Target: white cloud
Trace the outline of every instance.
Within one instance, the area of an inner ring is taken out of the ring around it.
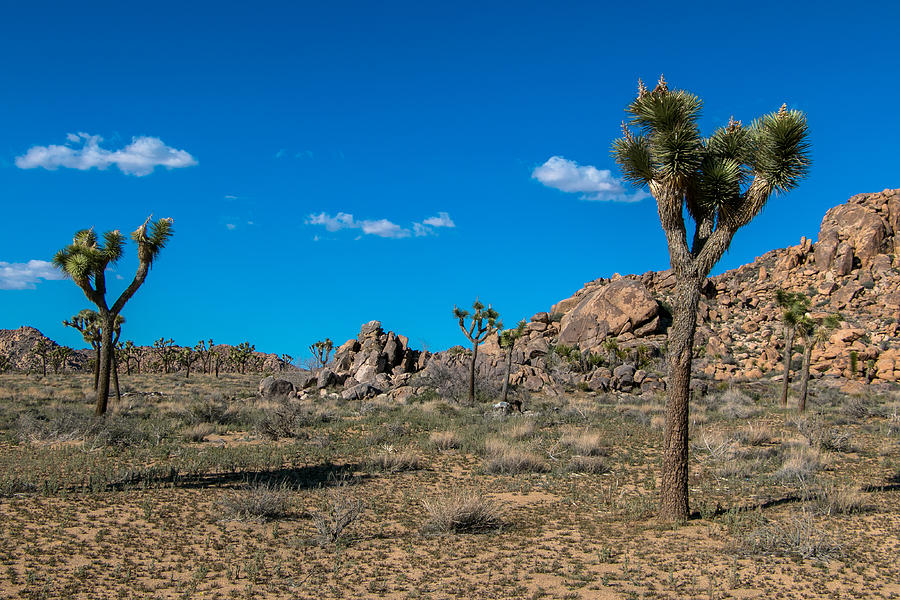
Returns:
[[[26,263],[12,263],[0,261],[0,290],[11,290],[34,289],[36,284],[41,280],[60,280],[65,278],[63,274],[54,267],[50,262],[39,260],[31,260]]]
[[[546,186],[570,193],[581,193],[581,199],[595,201],[607,201],[630,202],[638,201],[649,196],[645,191],[639,190],[633,193],[628,193],[622,181],[612,176],[611,171],[598,169],[591,165],[582,166],[575,162],[560,156],[552,156],[543,164],[535,168],[532,173],[532,178],[536,179]]]
[[[456,227],[447,212],[440,212],[437,216],[426,219],[422,222],[412,222],[411,227],[404,227],[386,219],[358,220],[350,213],[340,212],[333,216],[323,212],[318,214],[310,214],[304,224],[324,226],[327,231],[332,232],[347,229],[356,229],[361,230],[363,234],[395,239],[407,238],[413,236],[420,237],[434,234],[433,227]]]
[[[60,167],[87,170],[94,168],[104,170],[113,164],[126,174],[140,176],[149,175],[158,165],[170,169],[193,166],[197,164],[196,159],[186,151],[173,148],[166,145],[159,138],[146,136],[134,137],[130,144],[119,150],[108,150],[100,147],[101,137],[81,132],[77,134],[67,134],[68,145],[33,146],[23,155],[16,157],[15,162],[16,166],[22,169],[30,169],[40,167],[50,170],[55,170]],[[80,142],[80,147],[76,146]]]
[[[236,225],[232,223],[226,223],[225,226],[228,230],[234,230],[236,227]]]

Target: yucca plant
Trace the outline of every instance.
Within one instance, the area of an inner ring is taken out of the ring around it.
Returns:
[[[114,352],[113,334],[116,319],[129,299],[133,296],[144,282],[153,263],[171,236],[173,220],[169,218],[159,219],[151,223],[149,218],[130,235],[138,247],[139,264],[132,281],[110,307],[106,298],[106,268],[118,262],[124,253],[125,237],[117,230],[105,232],[101,243],[93,228],[78,231],[70,244],[56,253],[53,260],[54,265],[74,281],[98,310],[101,334],[99,364],[99,382],[95,408],[95,413],[100,416],[106,412],[110,386],[110,375]]]
[[[498,342],[501,348],[505,348],[507,352],[506,363],[505,376],[501,394],[501,400],[506,402],[508,398],[509,384],[514,348],[516,343],[524,334],[526,323],[524,319],[518,323],[517,328],[504,330],[498,333]],[[518,405],[521,412],[521,402]]]
[[[486,307],[476,298],[473,304],[473,314],[454,306],[453,313],[458,322],[460,329],[473,346],[473,350],[470,368],[468,399],[469,404],[474,405],[475,399],[475,374],[478,346],[482,344],[487,338],[503,328],[502,322],[499,321],[499,313],[489,305]],[[465,320],[470,317],[470,322],[467,327]]]
[[[688,486],[688,435],[691,362],[700,290],[711,270],[728,248],[736,232],[751,221],[762,210],[771,195],[789,192],[807,175],[810,165],[807,121],[803,113],[786,107],[758,118],[748,127],[733,119],[705,138],[697,125],[703,101],[685,90],[670,90],[663,77],[651,92],[639,81],[637,96],[626,109],[631,118],[622,124],[623,136],[613,142],[612,153],[628,182],[647,188],[656,201],[661,224],[666,236],[671,265],[676,279],[672,324],[668,330],[666,423],[660,496],[660,517],[664,520],[683,520],[689,517]],[[695,222],[689,242],[685,214]]]

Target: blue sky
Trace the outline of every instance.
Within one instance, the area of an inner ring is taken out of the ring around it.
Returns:
[[[894,149],[900,128],[896,104],[900,58],[894,28],[900,11],[886,4],[752,3],[733,9],[721,3],[615,3],[234,3],[64,3],[7,5],[0,28],[0,199],[5,224],[0,255],[0,329],[31,324],[60,342],[80,346],[79,336],[59,323],[89,304],[73,282],[54,280],[43,264],[81,228],[134,230],[149,214],[174,217],[176,233],[142,288],[126,307],[124,337],[145,344],[162,335],[190,345],[202,337],[235,344],[247,339],[263,350],[301,355],[310,343],[327,336],[341,343],[372,318],[434,351],[464,341],[450,313],[454,304],[469,305],[476,295],[495,306],[509,324],[545,309],[596,277],[667,268],[668,258],[653,200],[617,186],[618,172],[608,152],[640,77],[651,83],[663,72],[671,87],[686,88],[704,98],[703,125],[707,133],[733,116],[746,122],[785,103],[808,113],[814,162],[810,177],[794,193],[773,199],[759,218],[738,234],[717,272],[750,261],[761,253],[815,236],[824,210],[858,193],[899,186]],[[136,264],[131,244],[116,272],[129,281]]]

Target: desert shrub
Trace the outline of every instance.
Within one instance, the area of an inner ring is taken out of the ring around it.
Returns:
[[[737,439],[743,444],[751,446],[761,446],[770,443],[773,437],[772,429],[765,425],[751,425],[740,430],[737,434]]]
[[[504,432],[506,436],[513,440],[523,440],[533,438],[537,430],[535,422],[531,420],[521,420],[507,427]]]
[[[600,432],[592,431],[581,431],[564,433],[560,440],[561,444],[567,447],[573,452],[582,456],[605,456],[609,454],[609,449],[606,444],[603,436]]]
[[[143,419],[120,415],[115,413],[109,413],[102,418],[94,420],[91,426],[85,433],[85,444],[91,447],[127,447],[156,446],[160,444],[171,436],[174,423],[169,420],[159,418],[153,419]]]
[[[816,524],[809,513],[794,514],[787,522],[767,523],[744,532],[735,540],[735,548],[739,553],[753,555],[763,555],[768,554],[796,556],[803,559],[832,557],[840,554],[840,548],[826,532]]]
[[[879,413],[877,404],[872,397],[861,395],[855,395],[848,398],[843,406],[843,411],[850,419],[857,420],[864,420]]]
[[[350,486],[344,482],[332,488],[327,489],[321,502],[321,509],[310,513],[317,532],[317,540],[321,545],[336,544],[345,540],[346,531],[358,520],[362,513],[364,506],[361,500],[353,496],[350,492]]]
[[[203,442],[209,435],[213,434],[216,430],[215,426],[210,423],[198,423],[187,428],[182,431],[182,436],[186,441],[193,442]]]
[[[785,483],[798,483],[803,484],[810,480],[815,474],[824,464],[824,458],[817,450],[804,446],[791,449],[787,454],[781,467],[775,474],[775,479],[780,482]]]
[[[222,425],[230,423],[233,419],[234,415],[234,411],[229,411],[229,405],[225,398],[222,394],[213,394],[202,399],[191,401],[183,408],[183,419],[189,424],[207,423],[222,424]]]
[[[477,533],[493,530],[502,526],[499,508],[494,502],[476,493],[462,493],[434,500],[427,500],[422,503],[428,515],[423,530],[427,532],[442,533]]]
[[[284,486],[279,486],[271,484],[255,484],[242,489],[229,492],[217,500],[216,505],[225,519],[231,520],[263,522],[280,518],[285,516],[289,513],[290,501],[289,490]]]
[[[832,482],[813,491],[810,498],[816,514],[829,516],[834,515],[860,513],[871,509],[867,503],[864,495],[856,486],[837,486]]]
[[[469,364],[465,360],[459,362],[433,357],[426,369],[416,376],[415,385],[433,389],[443,398],[458,403],[465,403],[468,398]],[[476,367],[475,379],[476,393],[476,402],[489,402],[499,396],[502,384],[500,378],[492,376],[480,367],[484,364],[480,359]]]
[[[55,407],[42,414],[23,413],[19,415],[13,427],[19,440],[25,442],[60,442],[69,441],[81,438],[91,428],[92,418],[87,414],[59,407]]]
[[[257,420],[255,428],[260,435],[275,440],[282,438],[292,438],[300,436],[305,428],[329,421],[330,417],[324,412],[313,410],[309,407],[296,402],[287,401],[278,403],[273,407],[263,411]]]
[[[704,454],[716,460],[726,460],[734,458],[736,451],[736,439],[727,433],[702,429],[692,443],[693,450],[699,454]]]
[[[483,463],[485,472],[493,474],[513,474],[533,472],[546,472],[548,467],[545,461],[534,453],[527,450],[512,446],[499,447],[494,444],[490,452],[486,452],[487,456]],[[491,441],[487,440],[486,448]]]
[[[393,473],[397,472],[423,469],[422,461],[410,451],[403,451],[397,452],[391,447],[386,447],[370,457],[367,462],[368,467],[374,470],[384,471]]]
[[[567,465],[566,470],[573,473],[600,474],[604,474],[610,472],[611,470],[604,458],[597,456],[574,456],[569,461]]]
[[[730,419],[746,419],[755,415],[758,411],[755,403],[752,398],[735,388],[730,388],[716,396],[715,403],[716,410],[724,417]]]
[[[432,447],[444,451],[459,448],[461,444],[461,441],[457,433],[452,431],[439,431],[437,432],[432,432],[429,437],[429,442]]]
[[[827,428],[823,433],[820,445],[822,449],[833,452],[848,452],[852,451],[852,435],[848,432],[842,431],[836,428]]]

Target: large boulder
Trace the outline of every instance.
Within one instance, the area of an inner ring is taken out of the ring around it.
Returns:
[[[821,271],[830,269],[839,275],[846,275],[857,264],[864,267],[870,266],[878,255],[895,251],[898,246],[897,229],[900,224],[900,190],[887,190],[874,194],[861,194],[850,198],[848,202],[832,208],[826,212],[820,228],[818,240],[815,246],[815,266]]]
[[[559,339],[560,344],[577,345],[583,349],[597,349],[608,335],[617,336],[623,333],[631,332],[654,319],[660,312],[660,305],[640,281],[622,278],[611,282],[582,297],[581,301],[562,318]]]
[[[268,376],[261,381],[258,388],[260,396],[272,398],[282,397],[286,396],[294,391],[294,385],[289,381],[282,379],[277,379],[272,376]]]

